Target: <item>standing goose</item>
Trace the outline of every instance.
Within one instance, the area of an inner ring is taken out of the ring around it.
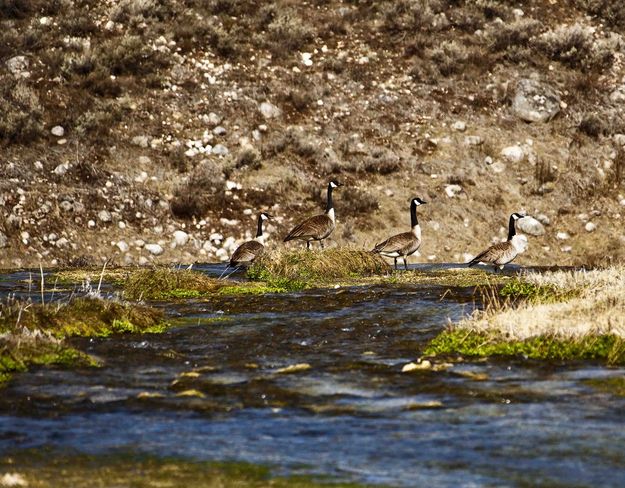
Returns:
[[[256,237],[252,240],[246,241],[238,247],[232,255],[229,264],[230,267],[234,267],[244,265],[249,265],[259,256],[264,252],[263,222],[273,217],[264,211],[258,215],[257,224],[257,230]]]
[[[521,236],[516,235],[516,231],[515,227],[516,221],[524,217],[524,216],[518,213],[512,213],[509,219],[509,229],[507,241],[495,244],[491,246],[471,260],[467,265],[471,267],[481,262],[487,264],[493,264],[495,271],[504,269],[504,265],[512,261],[519,254],[525,251],[526,245],[526,239]]]
[[[344,185],[334,180],[329,182],[327,192],[327,202],[326,209],[324,214],[316,215],[305,220],[291,230],[289,234],[284,238],[284,242],[296,239],[306,240],[307,244],[307,249],[310,249],[310,245],[311,241],[319,241],[322,249],[324,246],[322,240],[326,238],[331,234],[335,227],[335,214],[333,204],[332,195],[333,189]]]
[[[407,256],[414,254],[419,248],[421,244],[421,229],[417,217],[417,206],[428,203],[419,198],[415,198],[411,200],[410,210],[411,218],[411,231],[394,235],[388,239],[376,245],[372,251],[387,257],[393,257],[394,261],[395,269],[397,269],[397,261],[398,257],[403,257],[405,269],[407,270]]]

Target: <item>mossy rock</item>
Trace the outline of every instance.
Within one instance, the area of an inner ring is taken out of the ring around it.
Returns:
[[[490,357],[503,356],[545,360],[569,361],[574,360],[596,360],[606,362],[610,364],[625,364],[625,340],[615,335],[608,334],[569,339],[556,336],[538,336],[523,340],[510,340],[495,333],[488,333],[462,328],[450,328],[443,331],[428,344],[423,353],[427,356],[456,355],[474,357]]]

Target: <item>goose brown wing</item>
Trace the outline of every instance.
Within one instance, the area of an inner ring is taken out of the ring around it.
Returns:
[[[498,243],[491,246],[471,260],[468,264],[472,266],[480,262],[487,263],[493,263],[510,251],[511,244],[508,242],[501,242],[503,243]]]
[[[383,252],[387,253],[400,252],[409,247],[412,247],[416,238],[411,232],[407,232],[403,233],[397,234],[384,241],[380,243],[375,246],[372,252],[380,253]]]
[[[256,241],[252,240],[251,241],[247,241],[240,245],[235,251],[231,257],[230,262],[231,265],[236,265],[242,263],[248,263],[252,261],[261,254],[264,250],[264,246],[260,243]]]
[[[299,238],[311,238],[318,239],[326,236],[334,229],[334,223],[326,214],[321,214],[309,218],[305,220],[298,225],[284,238],[284,242]]]

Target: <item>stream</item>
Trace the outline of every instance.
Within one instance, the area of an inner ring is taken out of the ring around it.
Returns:
[[[406,363],[417,360],[423,347],[450,321],[458,320],[482,304],[472,288],[398,284],[345,287],[292,293],[159,302],[175,325],[162,334],[124,335],[93,339],[76,338],[70,343],[104,362],[101,368],[65,369],[42,367],[17,375],[0,393],[0,457],[17,452],[55,454],[70,452],[95,456],[142,455],[198,461],[235,461],[270,467],[272,475],[304,475],[327,480],[389,486],[623,486],[625,479],[625,398],[590,386],[589,381],[624,376],[625,369],[588,362],[568,363],[530,361],[521,359],[464,360],[443,371],[401,372]],[[23,283],[28,271],[0,276],[0,295],[38,296]],[[223,265],[208,265],[198,268],[214,277],[222,273]],[[10,469],[19,472],[19,456]]]

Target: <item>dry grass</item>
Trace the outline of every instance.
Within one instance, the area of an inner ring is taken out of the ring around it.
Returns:
[[[264,254],[250,269],[248,273],[250,277],[270,282],[278,280],[286,280],[292,283],[307,284],[322,283],[331,280],[337,280],[362,277],[385,273],[390,270],[389,265],[378,255],[367,251],[347,248],[334,248],[323,251],[310,251],[306,250],[290,251],[280,250]]]
[[[541,287],[552,287],[563,295],[576,294],[579,295],[561,302],[547,303],[535,303],[525,302],[514,308],[508,304],[494,306],[459,323],[458,327],[485,333],[496,333],[510,340],[525,340],[538,336],[550,336],[565,339],[578,339],[589,336],[612,335],[625,338],[625,266],[621,265],[601,270],[583,271],[560,271],[541,274],[533,273],[524,277],[525,282]]]
[[[211,278],[202,273],[189,270],[183,270],[171,268],[163,268],[159,269],[144,269],[131,273],[124,284],[124,295],[131,299],[151,299],[155,300],[173,298],[189,298],[199,296],[216,291],[220,288],[227,285],[226,281]]]

